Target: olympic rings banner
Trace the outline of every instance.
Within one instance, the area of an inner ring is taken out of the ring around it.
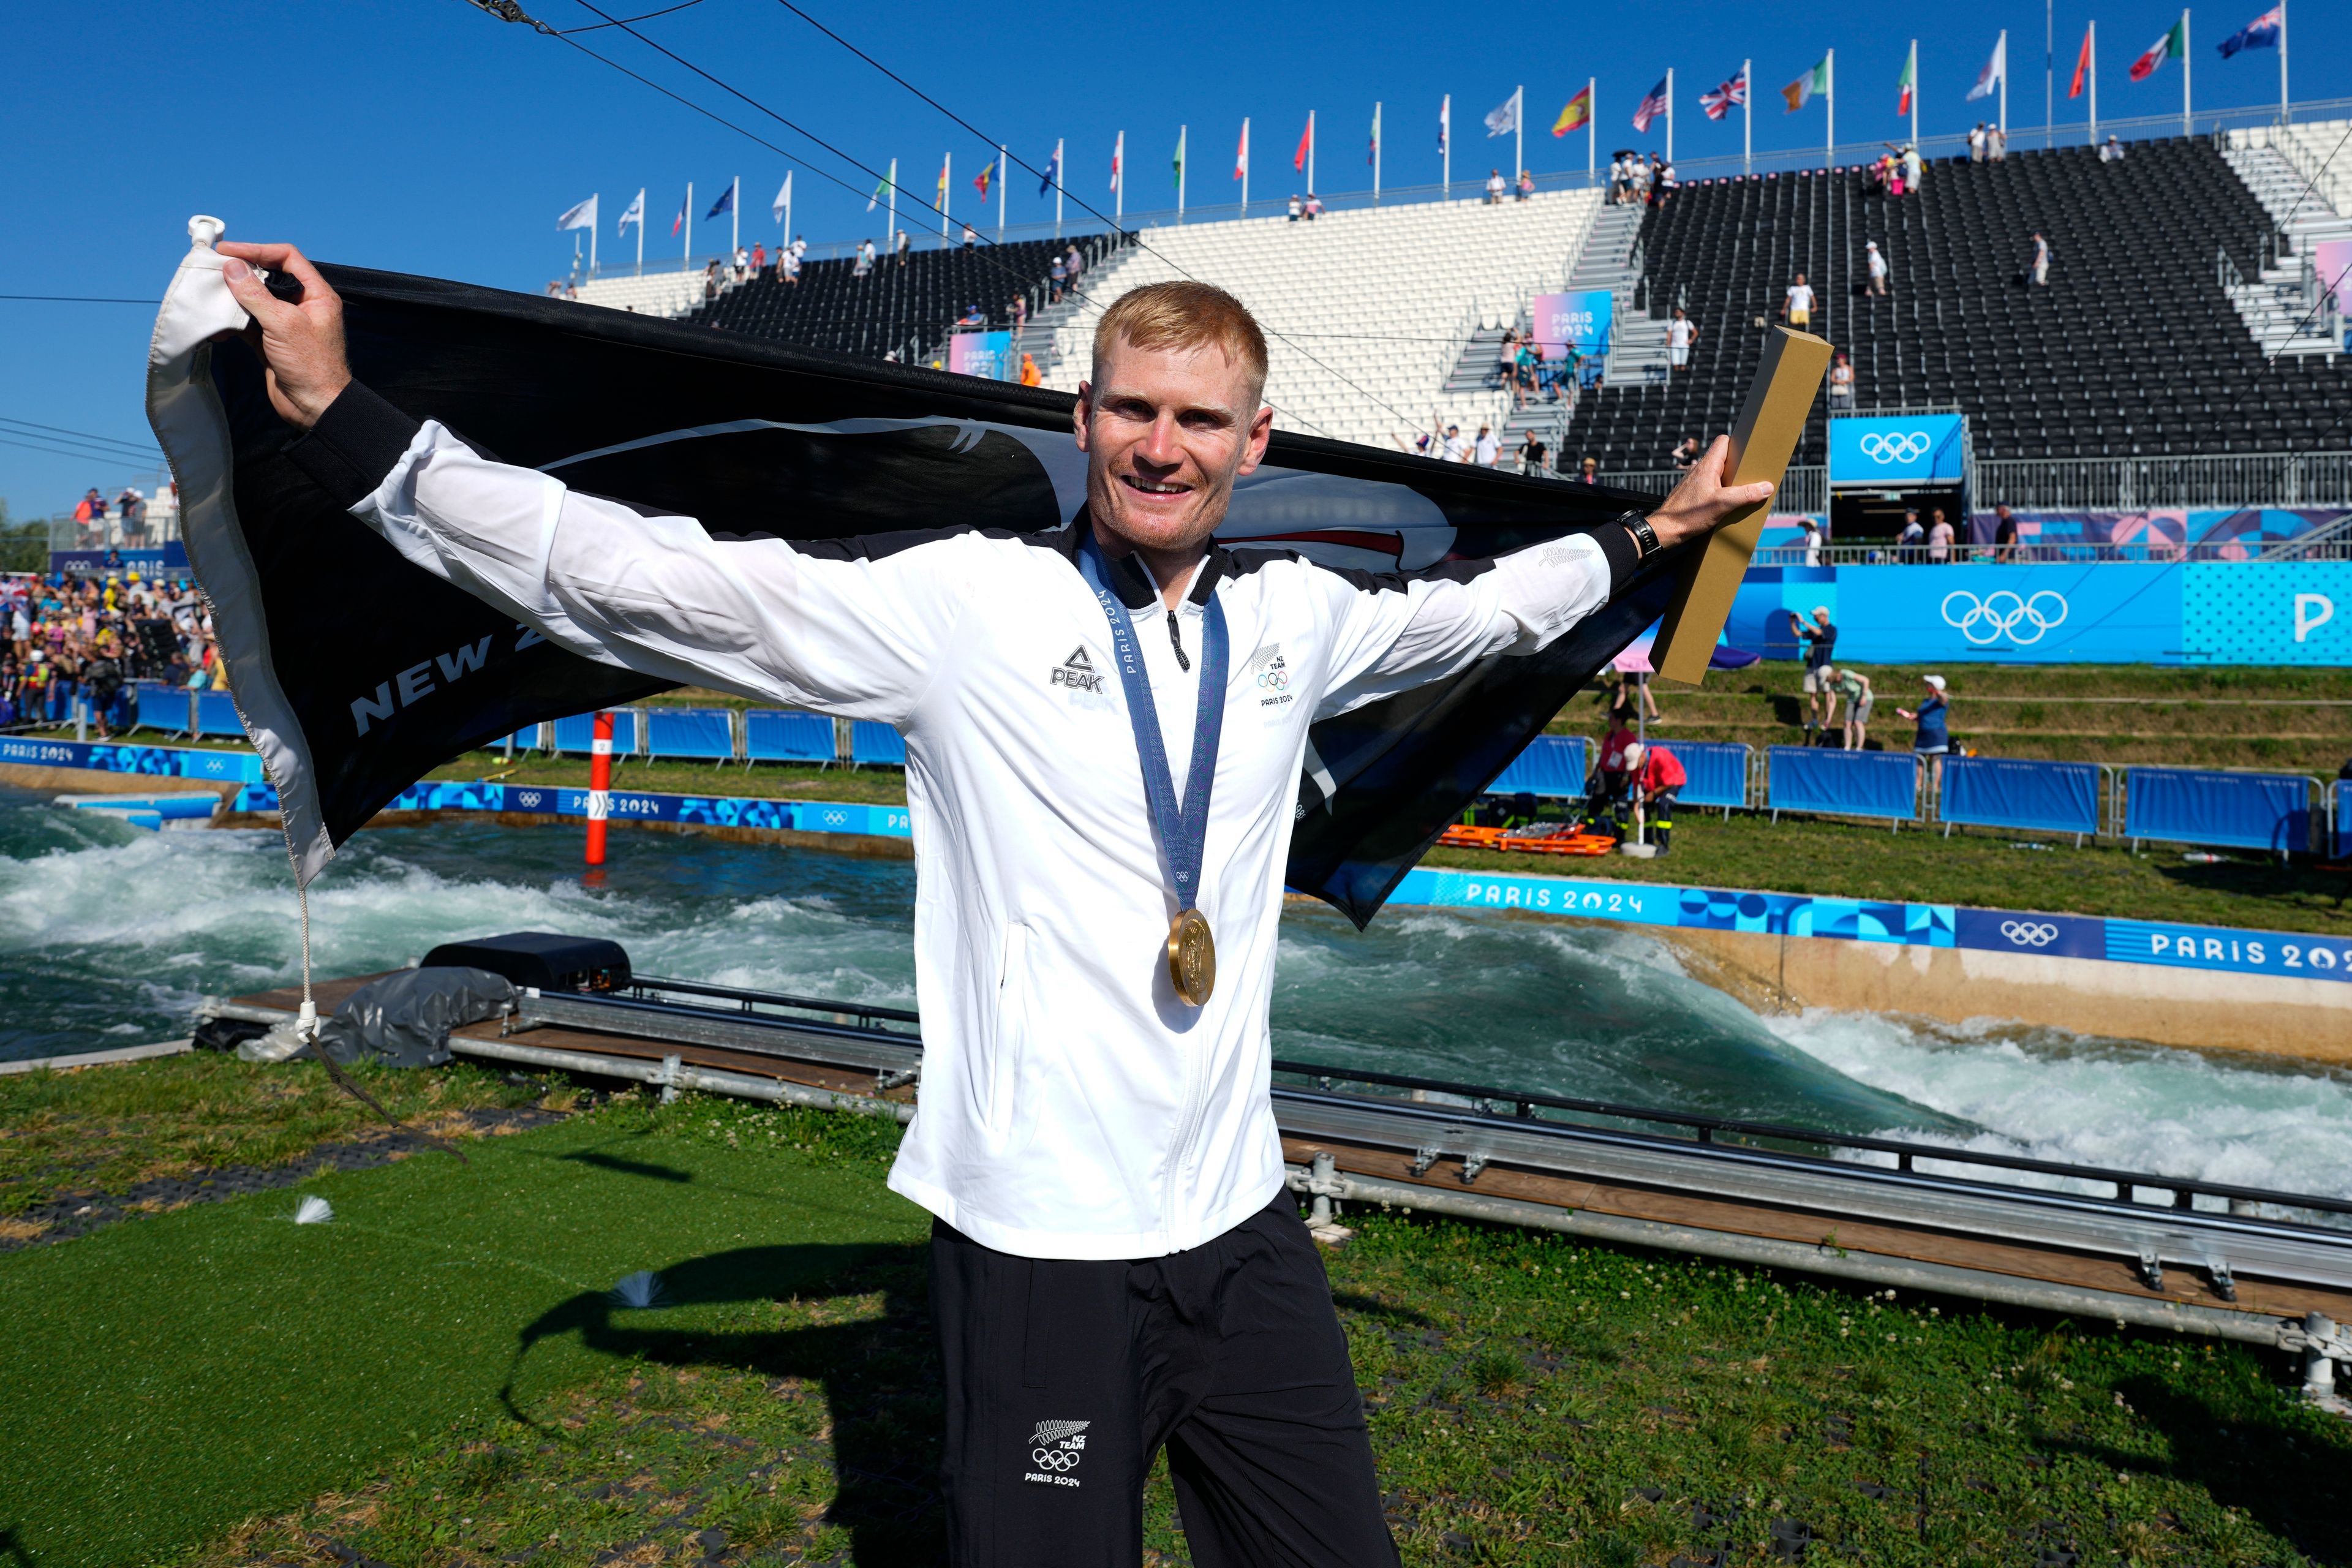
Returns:
[[[1963,418],[1958,413],[1902,416],[1853,416],[1831,419],[1827,473],[1832,488],[1958,485],[1963,481],[1966,447]]]

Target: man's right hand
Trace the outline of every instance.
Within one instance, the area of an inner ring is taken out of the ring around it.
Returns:
[[[266,365],[268,396],[280,417],[298,429],[309,430],[352,379],[346,360],[341,299],[301,253],[291,245],[229,243],[216,247],[226,258],[222,274],[232,295],[254,320],[244,335]],[[289,303],[273,296],[254,268],[257,267],[288,272],[302,285],[302,300]]]

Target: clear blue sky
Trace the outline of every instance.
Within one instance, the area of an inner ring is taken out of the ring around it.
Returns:
[[[452,0],[245,0],[234,5],[133,2],[95,7],[14,5],[0,8],[0,50],[11,66],[0,174],[13,240],[0,261],[0,292],[157,296],[185,245],[184,218],[199,210],[223,216],[236,239],[290,238],[320,258],[528,290],[569,268],[573,244],[552,222],[573,201],[602,193],[605,260],[624,253],[612,227],[630,195],[648,187],[649,254],[662,254],[688,179],[702,208],[731,176],[743,176],[746,239],[773,236],[767,205],[787,168],[795,169],[795,226],[818,242],[880,232],[862,208],[871,181],[610,28],[580,38],[791,150],[781,157],[551,40]],[[1738,153],[1739,122],[1707,123],[1696,97],[1754,57],[1759,151],[1818,144],[1821,110],[1784,113],[1775,89],[1836,47],[1840,141],[1897,134],[1895,80],[1918,26],[1924,133],[1951,132],[1980,116],[1962,99],[2001,26],[2011,29],[2012,136],[2042,121],[2042,7],[2011,0],[1902,19],[1883,4],[1650,0],[1587,15],[1513,0],[1464,7],[1367,4],[976,7],[913,0],[881,5],[803,0],[806,9],[1034,163],[1066,138],[1069,190],[1103,203],[1113,133],[1128,132],[1131,210],[1167,205],[1176,126],[1192,125],[1191,200],[1229,202],[1234,135],[1245,113],[1255,126],[1254,196],[1287,194],[1290,155],[1310,107],[1320,112],[1319,184],[1333,192],[1360,187],[1371,102],[1386,101],[1386,184],[1434,181],[1437,101],[1454,95],[1456,177],[1509,160],[1478,121],[1524,81],[1537,170],[1581,168],[1584,139],[1544,134],[1565,99],[1596,75],[1603,148],[1635,141],[1626,117],[1669,63],[1677,68],[1677,156]],[[953,151],[960,205],[988,150],[771,0],[702,0],[641,30],[875,167],[899,157],[902,184],[928,196],[942,152]],[[143,349],[152,313],[136,306],[0,302],[0,417],[141,442]],[[2146,85],[2127,82],[2125,67],[2179,15],[2173,0],[2058,0],[2058,121],[2080,129],[2084,107],[2063,97],[2086,16],[2099,19],[2103,116],[2177,110],[2177,64]],[[20,519],[65,510],[85,487],[132,481],[139,467],[0,446],[0,494]],[[2195,85],[2200,109],[2275,100],[2275,52],[2221,59],[2211,46],[2268,3],[2232,0],[2195,16]],[[2289,36],[2297,100],[2339,95],[2352,79],[2352,37],[2306,0]],[[1008,216],[1015,223],[1051,216],[1051,201],[1015,171]],[[527,8],[561,29],[597,21],[577,0],[531,0]],[[637,16],[676,0],[598,0],[614,16]]]

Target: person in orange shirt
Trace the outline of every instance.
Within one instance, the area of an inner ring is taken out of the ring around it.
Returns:
[[[1031,353],[1023,353],[1020,372],[1020,384],[1026,386],[1038,386],[1042,384],[1042,375]]]

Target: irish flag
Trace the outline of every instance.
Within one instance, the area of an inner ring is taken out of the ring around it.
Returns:
[[[1827,94],[1830,86],[1827,57],[1811,69],[1780,89],[1790,111],[1794,112],[1803,108],[1814,96]]]
[[[2187,52],[2186,20],[2185,15],[2129,67],[2128,75],[2132,81],[2143,80],[2154,74],[2168,58],[2185,58]]]
[[[1591,121],[1592,89],[1591,84],[1573,97],[1563,109],[1552,128],[1551,133],[1557,137],[1563,136],[1572,130],[1587,125]]]

